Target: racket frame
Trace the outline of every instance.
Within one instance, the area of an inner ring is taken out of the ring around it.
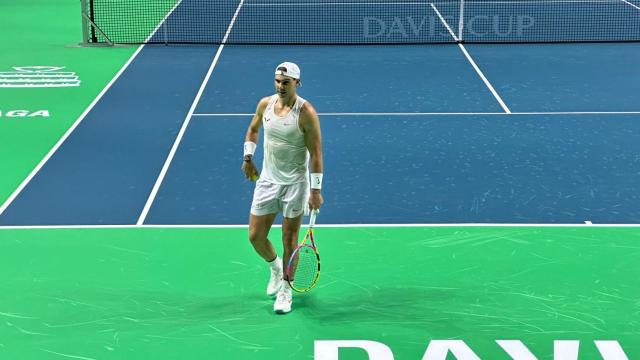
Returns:
[[[287,265],[286,272],[287,281],[292,289],[297,292],[302,293],[308,292],[315,287],[320,276],[320,259],[318,251],[315,242],[313,230],[314,229],[317,212],[316,210],[313,210],[310,215],[310,220],[308,229],[306,234],[302,242],[295,248],[290,257]],[[312,249],[317,259],[317,266],[318,266],[316,274],[311,285],[305,288],[298,288],[294,286],[294,282],[290,281],[290,272],[293,261],[298,254],[303,248],[308,248]],[[307,240],[310,240],[310,244],[307,244]]]

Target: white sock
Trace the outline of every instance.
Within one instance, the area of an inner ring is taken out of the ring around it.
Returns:
[[[276,259],[268,263],[272,270],[281,270],[282,268],[282,261],[280,257],[278,256],[277,255]]]

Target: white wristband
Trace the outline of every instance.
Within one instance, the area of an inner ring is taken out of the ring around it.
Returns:
[[[323,174],[321,173],[311,173],[310,176],[310,185],[311,189],[321,189]]]
[[[246,141],[244,144],[244,155],[254,155],[257,145],[256,143],[250,141]]]

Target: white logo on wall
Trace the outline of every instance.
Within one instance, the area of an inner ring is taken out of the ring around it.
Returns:
[[[0,72],[0,88],[37,88],[68,87],[79,87],[81,82],[75,72],[61,71],[66,67],[46,66],[23,66],[21,67],[12,67],[16,71],[6,72]]]

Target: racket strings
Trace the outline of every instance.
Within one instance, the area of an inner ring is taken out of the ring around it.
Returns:
[[[300,248],[297,254],[298,262],[293,282],[293,287],[300,289],[305,289],[312,286],[318,274],[318,259],[314,250],[311,247],[305,246]]]

